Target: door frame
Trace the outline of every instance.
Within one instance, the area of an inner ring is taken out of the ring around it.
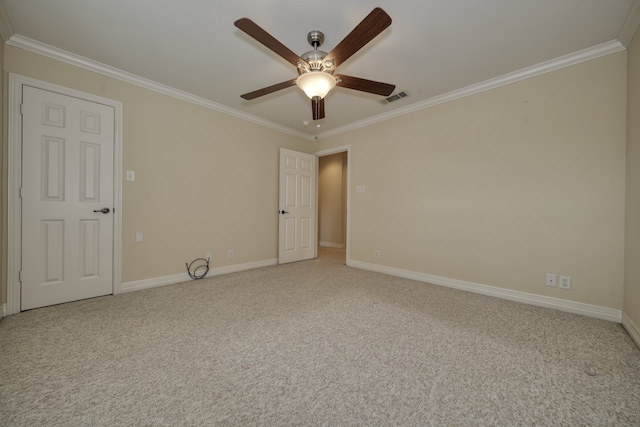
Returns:
[[[121,292],[122,274],[122,167],[123,155],[122,151],[123,133],[123,106],[121,102],[13,73],[9,73],[8,102],[8,237],[7,282],[7,303],[6,315],[16,314],[20,312],[21,285],[19,276],[22,262],[21,256],[22,250],[21,224],[22,210],[20,199],[20,190],[22,183],[22,117],[21,113],[22,95],[22,86],[26,85],[72,97],[106,105],[114,108],[114,193],[113,266],[113,295]]]
[[[351,144],[345,145],[315,152],[313,153],[317,159],[317,163],[319,163],[319,158],[330,155],[343,152],[347,152],[347,172],[346,195],[346,218],[345,241],[346,265],[350,266],[350,227],[351,195]],[[318,198],[319,191],[318,167],[316,167],[316,208],[319,209]],[[316,244],[318,239],[318,223],[319,211],[316,214]]]

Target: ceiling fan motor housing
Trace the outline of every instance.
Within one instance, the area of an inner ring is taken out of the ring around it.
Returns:
[[[307,41],[313,46],[314,50],[305,53],[301,55],[301,58],[305,60],[307,64],[302,64],[298,68],[299,73],[301,74],[312,71],[324,71],[333,74],[333,61],[329,61],[323,62],[323,60],[328,54],[323,51],[317,49],[324,41],[324,34],[318,30],[313,30],[308,33]]]
[[[324,57],[326,57],[328,53],[321,51],[317,50],[313,50],[305,53],[301,56],[307,63],[309,67],[303,67],[303,72],[307,71],[329,71],[333,72],[332,67],[326,65],[333,65],[329,64],[325,65],[323,61]]]

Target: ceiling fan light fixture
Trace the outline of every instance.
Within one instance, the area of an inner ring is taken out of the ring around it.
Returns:
[[[325,108],[324,97],[336,86],[388,97],[395,89],[395,85],[344,75],[335,75],[333,71],[386,29],[392,22],[390,17],[382,8],[376,7],[341,41],[328,53],[318,50],[324,40],[324,35],[321,31],[315,30],[309,32],[307,39],[314,49],[299,56],[284,45],[250,19],[246,18],[240,18],[233,23],[236,27],[254,39],[297,68],[299,77],[295,78],[251,92],[241,95],[243,99],[249,100],[281,90],[292,86],[294,82],[311,100],[312,117],[314,121],[325,119]]]
[[[310,71],[312,72],[305,73],[299,76],[296,81],[297,86],[301,88],[310,99],[315,97],[324,98],[328,93],[332,89],[336,86],[336,78],[330,74],[320,71]]]

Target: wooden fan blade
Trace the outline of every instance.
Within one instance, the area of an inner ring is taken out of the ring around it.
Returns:
[[[235,26],[265,46],[298,68],[298,63],[305,64],[307,63],[296,54],[280,42],[251,20],[247,18],[241,18],[234,22]]]
[[[395,85],[355,77],[344,75],[334,75],[337,79],[336,85],[342,87],[366,92],[379,95],[388,96],[394,91]]]
[[[313,120],[319,120],[325,118],[324,98],[315,97],[311,99],[311,101]]]
[[[293,79],[267,87],[251,92],[241,95],[242,99],[251,100],[261,96],[269,94],[277,91],[283,89],[287,88],[294,85],[297,79]]]
[[[380,8],[376,8],[350,32],[324,59],[324,61],[333,60],[336,67],[349,58],[379,34],[390,25],[392,21],[390,17],[385,11]]]

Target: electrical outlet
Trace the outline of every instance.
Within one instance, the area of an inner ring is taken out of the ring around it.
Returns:
[[[212,258],[212,254],[211,253],[207,253],[206,256],[207,261],[209,261],[210,262]]]
[[[232,259],[234,256],[234,252],[233,250],[229,250],[228,253],[228,259]]]
[[[139,243],[142,242],[143,242],[143,232],[136,232],[135,235],[135,242]]]
[[[380,259],[380,252],[379,250],[375,250],[374,253],[374,258],[379,259]]]
[[[557,276],[554,274],[547,274],[546,277],[546,284],[547,286],[556,287]]]
[[[559,281],[559,288],[569,290],[571,287],[571,277],[565,276],[560,276]]]

